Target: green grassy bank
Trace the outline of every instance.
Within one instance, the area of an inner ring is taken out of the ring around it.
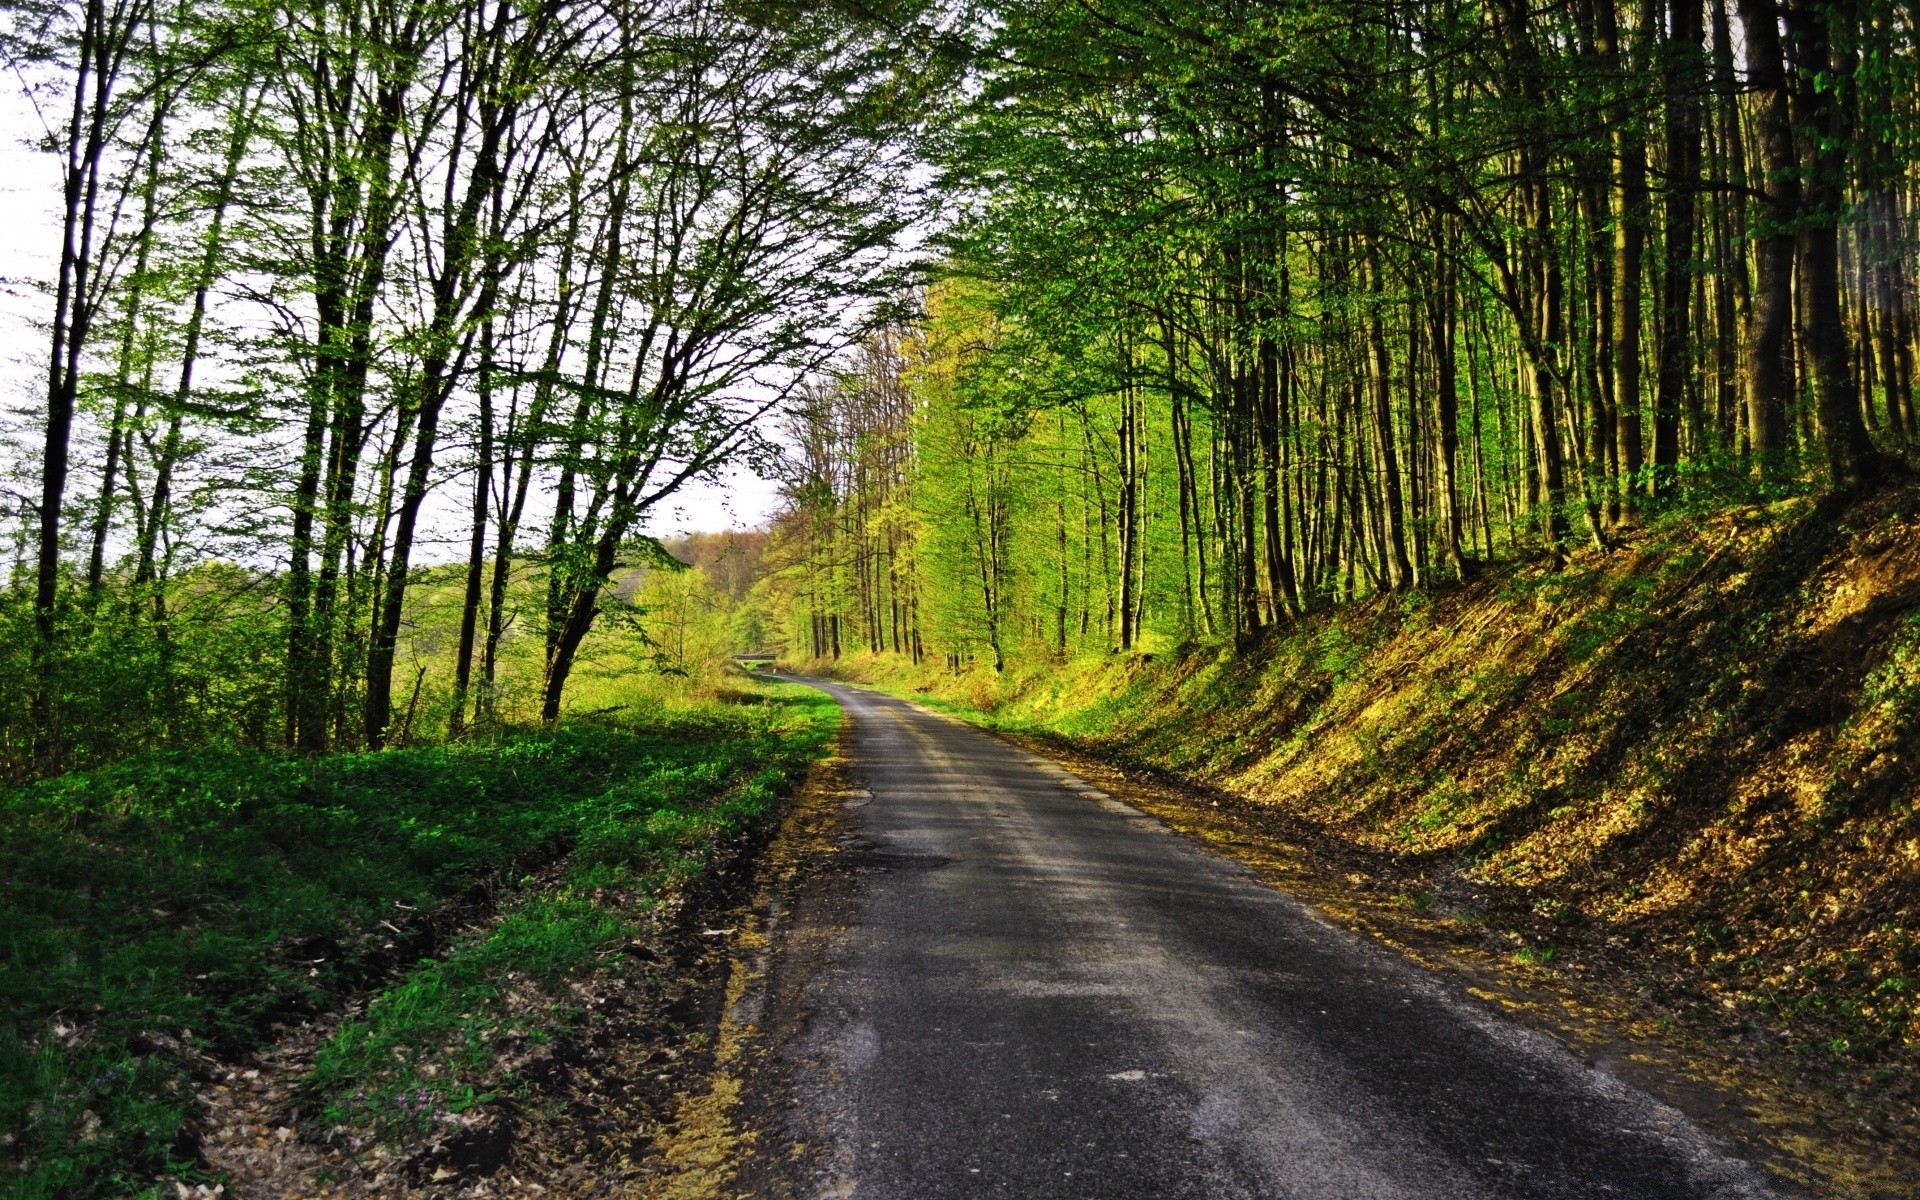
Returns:
[[[163,1177],[194,1174],[195,1090],[212,1065],[243,1062],[307,1018],[348,1009],[355,1014],[333,1027],[299,1087],[305,1121],[392,1139],[515,1088],[499,1049],[548,1036],[568,1019],[566,981],[596,969],[699,875],[715,848],[770,819],[780,798],[825,749],[839,720],[832,703],[808,690],[756,682],[750,695],[651,716],[508,733],[451,745],[302,759],[234,751],[154,753],[0,794],[0,1196],[54,1200],[139,1193]]]
[[[1068,740],[1101,755],[1222,788],[1364,851],[1409,904],[1446,913],[1464,930],[1506,937],[1513,953],[1557,971],[1617,969],[1641,1000],[1713,1023],[1743,1058],[1797,1061],[1818,1085],[1844,1092],[1861,1127],[1882,1138],[1920,1137],[1920,771],[1920,493],[1909,487],[1845,509],[1806,500],[1665,518],[1611,553],[1584,552],[1559,569],[1541,562],[1484,569],[1468,581],[1292,620],[1253,643],[1053,663],[1031,654],[1000,675],[876,657],[813,666],[910,695],[998,728]]]

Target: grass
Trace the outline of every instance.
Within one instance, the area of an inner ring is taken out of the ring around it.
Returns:
[[[696,707],[625,723],[587,722],[451,745],[301,760],[239,751],[148,754],[0,794],[0,1196],[26,1200],[132,1194],[188,1162],[194,1061],[238,1058],[272,1043],[287,1024],[377,994],[322,1047],[306,1087],[332,1120],[390,1135],[489,1098],[477,1088],[504,1037],[540,1038],[565,1014],[508,1005],[514,979],[550,986],[594,967],[606,949],[631,937],[636,921],[700,872],[712,848],[768,817],[791,782],[823,749],[838,721],[832,703],[805,689],[758,685],[766,703]]]

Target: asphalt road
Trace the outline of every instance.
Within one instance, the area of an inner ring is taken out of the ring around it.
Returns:
[[[1066,1198],[1282,1197],[1304,1200],[1472,1200],[1483,1197],[1755,1197],[1789,1195],[1670,1108],[1586,1065],[1550,1039],[1516,1025],[1387,949],[1346,931],[1045,760],[967,726],[868,691],[818,682],[848,710],[858,793],[848,813],[862,878],[829,960],[806,984],[807,1032],[788,1046],[791,1123],[825,1149],[805,1190],[819,1196],[904,1200],[991,1196]]]

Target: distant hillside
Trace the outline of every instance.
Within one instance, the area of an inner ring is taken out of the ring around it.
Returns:
[[[769,536],[764,530],[731,531],[692,533],[662,542],[670,554],[682,562],[705,571],[716,587],[737,603],[744,599],[760,572],[761,558]]]

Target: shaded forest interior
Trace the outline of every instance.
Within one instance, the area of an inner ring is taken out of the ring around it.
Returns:
[[[918,320],[877,333],[792,419],[798,482],[782,531],[804,566],[809,648],[819,657],[863,647],[994,663],[1031,648],[1063,655],[1245,637],[1331,603],[1468,577],[1476,563],[1612,546],[1647,513],[1771,500],[1813,489],[1849,495],[1904,474],[1913,425],[1910,181],[1912,14],[1905,9],[1596,3],[1545,6],[1300,6],[1227,13],[1126,6],[1080,14],[1012,7],[974,104],[932,142],[964,204],[944,241],[951,255]]]

